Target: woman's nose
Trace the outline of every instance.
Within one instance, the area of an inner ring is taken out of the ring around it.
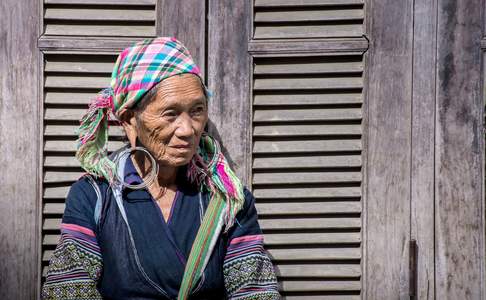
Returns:
[[[178,137],[188,137],[193,135],[194,134],[194,130],[192,125],[192,121],[190,117],[187,113],[183,113],[179,116],[178,120],[179,119],[176,126],[177,126],[175,133]]]

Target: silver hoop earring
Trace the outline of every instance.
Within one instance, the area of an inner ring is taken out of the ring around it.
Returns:
[[[117,157],[115,162],[118,167],[120,159],[128,159],[133,152],[137,150],[144,152],[148,155],[151,161],[152,165],[152,169],[148,177],[144,182],[142,178],[142,183],[135,185],[129,184],[124,182],[124,178],[120,178],[120,174],[116,173],[116,177],[119,183],[126,187],[133,189],[142,189],[151,184],[156,178],[158,174],[158,166],[155,159],[146,148],[138,146],[133,149],[129,148],[122,151]]]

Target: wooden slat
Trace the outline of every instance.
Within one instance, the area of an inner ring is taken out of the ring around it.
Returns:
[[[264,7],[280,7],[311,6],[332,6],[339,5],[337,6],[350,5],[358,5],[363,4],[363,0],[255,0],[255,5],[254,3],[255,8]]]
[[[277,74],[324,74],[359,73],[363,71],[363,63],[360,61],[342,61],[334,62],[330,61],[316,62],[303,62],[299,61],[295,62],[295,58],[293,63],[281,63],[272,61],[272,63],[257,63],[254,68],[254,75]]]
[[[45,188],[44,193],[44,198],[49,198],[53,199],[55,198],[59,199],[63,199],[67,196],[69,189],[69,187],[63,187],[59,188]],[[61,214],[64,212],[65,204],[63,203],[44,203],[43,212],[43,213],[48,214]]]
[[[328,9],[326,10],[307,10],[285,11],[256,11],[254,19],[255,22],[264,22],[268,23],[275,22],[316,22],[356,20],[362,20],[364,17],[364,13],[362,9],[356,9],[336,10]]]
[[[254,33],[254,39],[279,38],[305,38],[328,37],[334,38],[341,37],[357,37],[363,35],[363,26],[359,24],[345,24],[343,25],[309,25],[295,26],[286,25],[282,26],[260,25],[256,26]]]
[[[70,54],[73,52],[79,53],[80,52],[91,55],[93,52],[114,55],[118,55],[121,51],[135,42],[144,40],[144,37],[110,37],[88,36],[78,37],[80,36],[64,36],[60,38],[56,36],[50,36],[42,35],[38,40],[37,44],[40,50],[45,51],[45,53],[61,52],[64,54]],[[353,42],[346,42],[343,44],[351,46],[357,44]],[[361,40],[358,44],[366,45],[366,40]]]
[[[283,231],[291,229],[352,229],[356,229],[361,227],[361,221],[358,217],[356,218],[306,218],[278,219],[260,219],[259,222],[262,230],[279,230]]]
[[[298,260],[302,261],[313,260],[356,260],[361,258],[360,252],[361,252],[360,248],[306,248],[300,249],[294,248],[292,249],[269,249],[267,250],[270,255],[271,259],[275,261],[281,261]]]
[[[312,89],[312,90],[335,89],[358,89],[363,87],[363,81],[361,77],[324,77],[320,78],[312,77],[298,77],[294,78],[256,78],[254,84],[254,91],[265,90],[307,90]]]
[[[155,6],[156,0],[44,0],[44,4],[58,4],[81,5],[117,5],[115,6],[124,5],[134,5],[138,6],[143,5],[150,5]]]
[[[286,137],[309,136],[333,136],[356,135],[361,135],[362,133],[361,125],[346,125],[341,124],[337,125],[256,125],[253,130],[253,137]]]
[[[45,109],[44,116],[45,121],[76,121],[77,124],[89,107],[83,108],[61,108],[57,107],[55,108],[49,108]],[[110,111],[109,116],[110,114],[110,120],[114,120],[116,119]]]
[[[373,36],[373,49],[367,58],[367,109],[370,113],[367,120],[366,199],[366,246],[363,250],[366,258],[363,266],[366,292],[365,299],[398,299],[409,294],[409,283],[405,284],[398,278],[409,278],[409,258],[408,243],[411,238],[410,225],[411,210],[410,206],[411,192],[410,180],[411,158],[411,136],[412,126],[411,113],[413,95],[412,90],[412,68],[414,44],[413,29],[414,11],[414,0],[398,1],[386,0],[369,10],[369,27]],[[400,82],[399,88],[391,84],[383,84],[383,82]],[[398,50],[401,55],[394,55]],[[393,10],[389,9],[390,5],[394,6]],[[389,101],[392,94],[393,101]]]
[[[53,246],[57,245],[60,239],[60,234],[45,234],[43,237],[42,244],[48,246]]]
[[[336,183],[359,182],[361,181],[362,177],[360,172],[275,172],[271,173],[254,173],[253,176],[253,182],[252,180],[254,186],[261,184],[277,184],[281,185],[286,184],[311,183]]]
[[[276,215],[315,214],[329,214],[352,213],[361,213],[361,203],[357,201],[337,202],[336,201],[330,202],[311,202],[299,201],[290,203],[285,202],[281,203],[256,203],[256,208],[259,215]]]
[[[48,137],[53,136],[77,136],[74,131],[79,127],[76,125],[55,125],[47,124],[44,128],[44,136]],[[114,137],[121,137],[125,136],[125,135],[121,126],[109,126],[109,136]]]
[[[276,272],[278,277],[297,277],[318,278],[322,278],[329,277],[333,278],[352,277],[359,277],[361,274],[360,265],[348,264],[307,264],[301,265],[293,264],[289,265],[277,264],[276,267]]]
[[[45,27],[45,35],[66,35],[67,32],[69,35],[90,36],[111,36],[132,37],[141,36],[146,37],[150,37],[155,36],[155,26],[151,25],[132,25],[128,26],[120,25],[76,25],[70,24],[66,25],[56,24],[47,24]]]
[[[48,7],[45,9],[44,18],[46,20],[57,20],[80,21],[122,21],[126,22],[135,21],[151,21],[155,22],[155,10],[153,9],[142,10],[114,9],[110,8],[88,9],[80,7],[81,8],[54,8]]]
[[[319,187],[315,188],[313,187],[311,188],[279,188],[271,189],[255,188],[253,194],[258,199],[288,199],[311,198],[316,198],[320,199],[323,198],[346,197],[357,197],[361,196],[361,187]]]
[[[96,96],[96,93],[82,92],[70,93],[72,92],[53,92],[47,91],[45,94],[45,103],[48,104],[89,104],[92,99]]]
[[[72,172],[52,171],[45,171],[43,181],[45,183],[58,183],[69,182],[73,182],[80,178],[84,173],[85,172]]]
[[[55,152],[75,152],[77,148],[76,143],[77,145],[76,141],[72,140],[61,140],[63,141],[55,140],[46,140],[44,143],[44,151]],[[108,151],[114,151],[124,146],[124,142],[118,141],[108,141]]]
[[[359,108],[334,108],[324,109],[318,108],[320,109],[279,109],[257,110],[254,112],[253,119],[254,122],[278,122],[301,121],[329,121],[352,120],[361,120],[362,116],[362,110]]]
[[[322,56],[322,53],[326,53],[347,52],[355,54],[363,54],[369,48],[367,39],[363,37],[354,37],[350,38],[325,38],[303,39],[296,44],[295,39],[283,39],[273,40],[269,39],[261,40],[252,40],[248,41],[248,52],[255,56],[277,56],[288,57],[290,52],[297,57],[304,54],[308,56]],[[41,39],[39,42],[40,45],[51,45],[55,44],[55,41]]]
[[[260,94],[258,93],[254,95],[253,106],[264,105],[296,105],[294,106],[306,105],[347,104],[355,104],[362,103],[362,97],[361,93],[349,93],[331,94],[315,93],[297,94],[293,93],[277,94]]]
[[[42,261],[45,262],[49,262],[53,254],[54,250],[44,250],[42,254]]]
[[[410,238],[416,240],[420,261],[417,265],[416,276],[416,299],[440,299],[435,296],[436,288],[436,272],[431,272],[436,260],[436,241],[435,236],[436,222],[434,214],[435,208],[436,191],[435,187],[436,177],[435,165],[436,163],[435,142],[437,130],[435,123],[437,119],[431,116],[436,115],[437,104],[436,99],[437,91],[437,62],[436,58],[437,52],[437,1],[425,1],[423,2],[413,2],[415,11],[420,12],[413,17],[413,28],[414,36],[413,40],[412,91],[413,98],[411,106],[411,120],[412,128],[410,132],[412,149],[410,153],[410,188],[411,192],[410,203]]]
[[[55,218],[45,217],[43,221],[43,225],[42,228],[44,230],[60,230],[60,225],[62,221],[62,219],[60,218]]]
[[[114,62],[96,62],[84,61],[81,59],[78,61],[55,61],[48,58],[45,63],[45,72],[57,72],[80,73],[88,73],[111,74],[114,66]]]
[[[80,108],[76,109],[68,108],[46,108],[45,111],[44,115],[44,119],[48,121],[53,120],[79,121],[87,110],[87,108]]]
[[[39,87],[42,77],[42,55],[37,46],[37,40],[42,29],[40,1],[1,0],[0,5],[0,120],[0,168],[2,173],[0,181],[1,189],[0,222],[1,226],[0,243],[0,299],[40,299],[39,280],[39,231],[38,227],[39,185],[39,129],[42,125],[40,108],[42,104],[40,98],[42,94]]]
[[[100,89],[108,87],[110,80],[109,76],[100,77],[76,76],[59,76],[47,75],[45,82],[45,88],[81,88]]]
[[[265,233],[264,238],[265,245],[271,246],[282,245],[297,245],[320,244],[332,245],[333,244],[356,244],[361,242],[361,233],[357,232],[339,232],[337,233],[332,232],[328,233],[304,233],[306,234],[298,233]]]
[[[280,280],[279,283],[279,290],[286,292],[306,292],[313,291],[311,292],[328,291],[359,291],[361,288],[361,284],[359,280],[351,281],[333,281],[329,280],[323,281],[314,280],[316,281],[292,280]],[[346,299],[347,300],[352,299],[355,297],[360,298],[356,296],[338,296],[342,300]],[[320,296],[314,299],[324,299],[320,297],[330,297],[328,296]],[[351,297],[349,298],[343,298],[345,297]]]
[[[484,52],[480,51],[480,41],[484,34],[485,10],[486,2],[478,0],[455,2],[451,0],[437,2],[436,56],[435,60],[435,118],[429,117],[428,120],[434,119],[434,172],[433,191],[434,199],[433,210],[426,212],[434,214],[433,221],[435,228],[433,235],[425,238],[434,238],[434,249],[435,275],[435,299],[480,299],[486,297],[485,256],[486,238],[485,209],[485,131],[483,121],[484,114],[483,107],[485,92],[485,77]],[[454,63],[453,72],[449,63],[452,57],[463,58]],[[428,124],[416,123],[420,128]],[[425,165],[423,172],[429,171]],[[424,161],[429,157],[421,157]]]
[[[80,167],[79,161],[73,156],[57,156],[45,155],[44,158],[44,167]]]
[[[302,153],[309,152],[313,153],[322,152],[351,151],[358,151],[362,149],[361,140],[343,140],[306,140],[284,141],[254,141],[253,153]]]
[[[278,169],[284,168],[291,169],[314,168],[323,168],[346,167],[361,167],[361,157],[358,155],[344,155],[342,156],[316,156],[308,157],[310,156],[300,157],[270,157],[260,158],[258,157],[253,159],[253,169],[257,170],[262,169]]]

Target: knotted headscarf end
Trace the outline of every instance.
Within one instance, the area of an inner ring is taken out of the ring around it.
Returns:
[[[79,137],[77,141],[77,148],[76,157],[80,162],[81,166],[89,173],[96,176],[104,177],[111,183],[113,182],[116,169],[115,164],[108,158],[107,151],[108,132],[110,113],[113,109],[113,90],[109,87],[99,92],[91,102],[88,109],[81,119],[79,127],[76,132]]]
[[[211,200],[218,194],[222,196],[221,199],[225,199],[226,203],[225,213],[223,217],[223,222],[225,225],[225,234],[234,224],[236,219],[236,215],[243,207],[245,199],[243,185],[230,166],[227,160],[221,150],[219,143],[212,137],[208,134],[204,133],[201,138],[197,154],[195,154],[187,169],[187,176],[191,182],[195,182],[201,189],[205,187],[211,192]]]

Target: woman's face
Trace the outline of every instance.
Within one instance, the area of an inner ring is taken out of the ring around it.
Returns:
[[[124,127],[131,145],[135,145],[136,138],[152,153],[159,164],[175,167],[187,164],[195,153],[208,118],[207,100],[203,91],[200,80],[196,75],[185,73],[167,78],[160,83],[155,98],[145,103],[141,103],[141,107],[135,110],[131,116],[128,123],[124,121]]]

